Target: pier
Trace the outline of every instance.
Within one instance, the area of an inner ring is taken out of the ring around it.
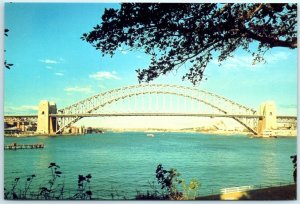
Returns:
[[[40,149],[45,147],[44,144],[40,143],[42,144],[23,144],[11,143],[13,144],[5,145],[4,146],[4,150],[11,150],[26,149]]]

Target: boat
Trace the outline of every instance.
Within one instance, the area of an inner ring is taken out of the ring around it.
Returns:
[[[265,130],[264,132],[263,130],[262,137],[265,138],[277,138],[277,137],[274,132],[275,131],[269,130]]]
[[[272,138],[278,138],[278,137],[275,133],[274,131],[270,130],[266,130],[261,133],[263,134],[253,135],[251,136],[249,135],[250,138],[267,138],[265,139]]]
[[[150,134],[147,134],[148,137],[154,137],[154,134],[148,133]]]

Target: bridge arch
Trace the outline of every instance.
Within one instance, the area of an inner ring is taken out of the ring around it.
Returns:
[[[227,114],[256,115],[256,110],[244,106],[222,96],[203,90],[190,87],[176,85],[162,84],[139,84],[115,89],[94,95],[64,108],[59,110],[57,116],[59,120],[59,124],[60,126],[56,133],[62,133],[64,129],[70,126],[78,121],[83,117],[75,115],[86,114],[91,114],[100,109],[112,103],[128,98],[139,95],[152,94],[168,94],[183,97],[203,103],[220,112],[225,115]],[[256,131],[249,121],[248,119],[244,119],[232,117],[235,120],[241,124],[248,129],[252,133],[256,134]],[[59,115],[74,115],[74,117],[61,118],[59,119]]]

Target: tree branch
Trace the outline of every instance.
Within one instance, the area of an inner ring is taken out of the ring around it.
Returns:
[[[297,48],[297,38],[295,38],[291,41],[285,41],[273,38],[263,37],[265,36],[260,36],[249,30],[245,28],[244,27],[241,31],[245,33],[247,36],[248,37],[254,40],[260,41],[260,42],[264,43],[269,44],[271,48],[274,47],[282,47],[293,48],[291,49]]]

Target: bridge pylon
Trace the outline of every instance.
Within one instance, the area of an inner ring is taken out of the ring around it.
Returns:
[[[57,125],[57,121],[55,117],[50,117],[49,114],[56,114],[57,112],[57,108],[55,103],[54,102],[50,102],[46,100],[42,100],[39,105],[38,112],[37,129],[37,133],[44,134],[54,134],[56,133]]]
[[[264,131],[272,131],[277,129],[277,112],[276,108],[275,103],[274,101],[266,101],[261,104],[259,110],[259,114],[263,116],[263,117],[259,119],[258,124],[258,135],[262,135],[266,132]]]

